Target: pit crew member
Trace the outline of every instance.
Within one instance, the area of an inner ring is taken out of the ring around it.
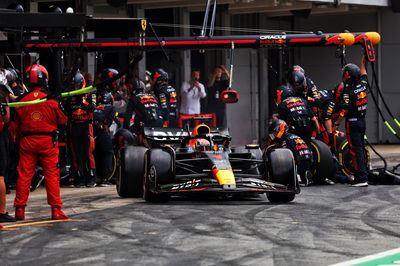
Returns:
[[[146,88],[144,83],[139,80],[133,80],[133,92],[128,104],[125,114],[124,125],[123,123],[124,128],[129,129],[130,123],[130,119],[133,113],[135,113],[134,123],[132,129],[133,133],[139,134],[140,130],[143,126],[150,127],[162,127],[164,122],[164,118],[162,114],[162,110],[159,105],[158,101],[155,95],[149,92],[146,92]]]
[[[153,91],[159,102],[163,115],[165,122],[164,126],[171,127],[178,127],[177,112],[177,97],[176,90],[172,86],[168,84],[168,73],[162,69],[158,68],[152,72],[152,85]]]
[[[20,220],[25,220],[25,209],[29,194],[31,181],[34,174],[37,163],[40,162],[44,172],[48,204],[52,207],[51,218],[57,220],[68,219],[68,216],[61,210],[62,204],[60,196],[60,171],[58,167],[58,163],[57,128],[58,125],[66,124],[67,118],[63,111],[62,105],[55,100],[52,99],[42,103],[24,106],[16,108],[15,121],[17,129],[21,136],[20,145],[19,177],[17,183],[16,194],[14,203],[15,209],[15,219]],[[48,73],[45,67],[39,64],[35,64],[28,67],[25,73],[25,80],[32,91],[21,97],[21,102],[40,99],[48,95],[46,91],[48,80]]]
[[[311,166],[313,162],[313,157],[311,149],[308,146],[303,139],[296,135],[288,132],[289,128],[285,121],[281,120],[277,120],[272,122],[269,128],[269,133],[267,143],[267,147],[273,144],[277,147],[285,147],[291,150],[294,156],[296,163],[297,167],[297,171],[300,176],[302,183],[306,186],[310,186],[313,182],[311,170]]]
[[[95,147],[94,153],[97,173],[98,185],[102,187],[111,186],[111,183],[106,180],[110,175],[113,169],[113,150],[111,134],[109,129],[114,120],[120,127],[120,123],[117,118],[118,114],[115,109],[113,105],[113,95],[109,92],[100,95],[97,101],[98,105],[94,112],[94,125]]]
[[[68,126],[69,145],[71,153],[72,165],[70,175],[73,179],[76,187],[94,187],[96,184],[96,171],[95,162],[93,154],[94,147],[93,128],[93,113],[96,106],[96,94],[93,93],[89,94],[72,96],[66,100],[66,110],[69,119]],[[75,91],[84,87],[85,87],[85,80],[83,76],[80,72],[77,72],[73,78],[72,86]],[[89,168],[89,173],[85,170]]]
[[[352,186],[357,187],[368,187],[368,172],[364,154],[365,146],[364,140],[366,128],[366,122],[365,118],[367,110],[368,96],[368,86],[366,66],[366,60],[364,56],[361,61],[361,68],[354,64],[349,64],[345,65],[342,71],[342,80],[344,83],[344,88],[341,103],[342,101],[343,115],[338,120],[336,126],[337,126],[345,119],[346,134],[350,149],[350,153],[352,157],[353,165],[355,170],[354,179]]]

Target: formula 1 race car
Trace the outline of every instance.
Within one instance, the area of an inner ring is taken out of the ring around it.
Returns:
[[[300,189],[297,179],[296,168],[292,152],[287,149],[268,149],[263,153],[258,145],[247,145],[243,147],[230,147],[229,143],[231,139],[227,130],[212,130],[207,126],[202,124],[195,127],[192,133],[184,129],[172,128],[143,128],[143,134],[144,146],[132,145],[122,148],[118,152],[119,164],[117,168],[117,191],[120,197],[142,197],[149,202],[163,202],[168,201],[171,195],[180,195],[196,193],[214,193],[231,194],[252,192],[257,193],[266,193],[270,202],[291,202]]]

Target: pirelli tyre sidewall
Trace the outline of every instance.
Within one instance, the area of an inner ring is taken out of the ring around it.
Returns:
[[[339,158],[338,158],[341,170],[343,174],[347,176],[354,175],[355,171],[353,164],[353,160],[350,154],[350,148],[348,142],[349,141],[345,138],[341,143],[339,146],[338,152]],[[370,156],[369,151],[366,147],[365,150],[365,154],[364,152],[365,157],[365,161],[368,169],[370,165]]]
[[[144,166],[144,161],[147,148],[139,146],[129,146],[119,150],[119,156],[120,158],[117,176],[117,192],[120,197],[143,197],[143,182],[145,169]]]
[[[328,146],[323,142],[312,138],[311,143],[311,148],[313,155],[314,162],[313,163],[312,168],[313,180],[315,184],[324,184],[325,178],[330,178],[333,173],[335,168],[332,154]]]
[[[117,165],[118,165],[117,161],[117,157],[115,153],[114,153],[112,157],[112,169],[111,173],[107,176],[106,180],[110,181],[114,179],[114,181],[117,177]]]
[[[341,146],[342,146],[343,142],[347,141],[347,140],[346,136],[337,136],[336,139],[336,151],[339,153]]]
[[[170,196],[167,194],[163,194],[156,192],[160,185],[171,183],[174,181],[174,158],[172,154],[169,150],[165,150],[160,148],[155,148],[147,151],[145,158],[145,169],[146,169],[144,182],[143,187],[144,194],[143,195],[144,199],[148,202],[165,202],[169,200]]]
[[[298,190],[299,186],[298,186],[296,169],[294,157],[292,152],[288,149],[283,148],[275,149],[273,148],[266,151],[265,158],[266,162],[266,166],[268,170],[268,181],[273,183],[282,184],[288,186],[288,188]],[[271,203],[272,202],[281,203],[293,201],[296,193],[292,192],[288,193],[284,192],[268,192],[267,197]]]

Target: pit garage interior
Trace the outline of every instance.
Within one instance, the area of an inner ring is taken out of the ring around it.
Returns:
[[[376,31],[381,34],[381,43],[376,47],[377,57],[376,65],[380,86],[393,114],[398,117],[400,113],[398,79],[398,63],[400,59],[400,37],[393,25],[400,23],[400,8],[396,0],[322,0],[318,1],[302,0],[297,1],[287,0],[218,0],[214,35],[265,35],[291,33],[306,33],[320,31],[324,33],[351,31],[356,32]],[[265,49],[234,49],[233,89],[239,90],[240,98],[238,103],[227,105],[227,118],[234,144],[259,143],[264,136],[268,127],[268,120],[275,108],[269,92],[284,80],[286,69],[293,64],[300,64],[306,71],[306,75],[314,80],[320,89],[331,89],[340,82],[341,72],[341,61],[337,54],[337,47],[321,47],[291,48],[278,47]],[[25,12],[49,12],[49,6],[56,5],[64,11],[70,6],[76,12],[99,18],[147,18],[152,23],[158,36],[195,36],[200,34],[200,28],[203,23],[206,0],[130,0],[124,1],[102,0],[48,1],[38,0],[28,1],[19,0],[25,8]],[[139,71],[143,75],[145,70],[162,67],[171,74],[171,83],[179,90],[181,82],[189,79],[191,68],[200,68],[204,85],[214,66],[221,64],[230,65],[230,50],[193,50],[167,51],[171,61],[166,60],[160,51],[146,52],[145,59],[139,63]],[[370,143],[396,143],[397,139],[385,128],[373,102],[369,102],[367,133]],[[105,67],[119,68],[128,64],[127,53],[105,55],[103,63]],[[346,49],[346,61],[359,64],[362,53],[361,46],[353,46]],[[94,53],[88,53],[86,57],[85,71],[93,73],[97,67]],[[103,33],[99,30],[85,33],[87,38],[100,37]],[[8,0],[0,2],[0,8],[6,9],[14,0]],[[7,40],[7,33],[0,33],[0,39]],[[4,56],[0,56],[0,64],[7,64]]]

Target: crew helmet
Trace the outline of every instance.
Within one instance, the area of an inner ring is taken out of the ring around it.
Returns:
[[[29,87],[42,86],[47,86],[48,81],[48,77],[49,77],[47,69],[43,66],[39,64],[33,64],[26,69],[25,74],[25,79],[24,79]]]
[[[85,87],[86,86],[86,82],[84,76],[80,73],[79,69],[76,74],[74,76],[72,82],[72,84],[75,90],[77,90]]]
[[[105,81],[113,78],[120,74],[119,73],[117,70],[116,70],[112,68],[108,68],[104,69],[100,77],[101,82],[102,81]],[[116,89],[118,83],[116,79],[115,81],[109,84],[107,84],[108,87],[112,89]]]
[[[287,98],[295,95],[295,93],[293,89],[287,86],[281,85],[283,86],[278,87],[275,92],[274,97],[276,104],[280,104],[283,100]]]
[[[304,74],[300,71],[292,71],[288,73],[288,81],[291,86],[295,89],[299,89],[305,86],[306,84],[306,78]]]
[[[133,94],[137,94],[145,92],[146,88],[145,84],[140,80],[139,79],[135,79],[133,82]]]
[[[114,103],[114,99],[113,95],[109,92],[107,92],[100,94],[100,96],[98,98],[98,102],[101,104],[109,105],[113,105]]]
[[[272,140],[276,139],[280,139],[288,132],[289,128],[287,124],[284,120],[280,120],[278,119],[271,123],[270,127],[269,128],[269,136],[271,139]]]
[[[356,65],[351,63],[346,65],[345,65],[342,70],[342,79],[344,83],[348,84],[352,84],[356,83],[360,80],[361,74],[360,68]]]
[[[166,82],[168,81],[169,77],[168,78],[168,73],[161,68],[154,69],[151,76],[152,84],[155,84],[163,81]]]

